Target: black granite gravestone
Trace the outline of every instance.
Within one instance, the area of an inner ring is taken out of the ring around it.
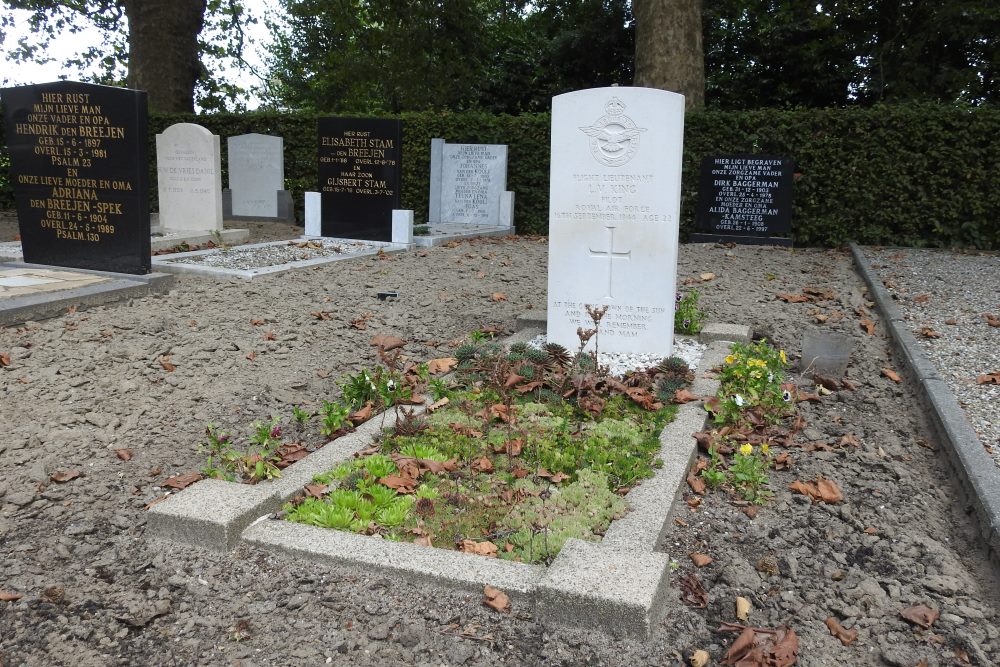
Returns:
[[[318,174],[321,197],[321,236],[381,241],[392,241],[392,210],[400,208],[402,124],[397,120],[362,118],[319,118]]]
[[[134,274],[151,272],[148,188],[148,166],[147,97],[146,92],[77,82],[58,82],[16,87],[0,90],[11,165],[11,180],[15,194],[24,261],[32,263]]]
[[[792,188],[794,165],[792,159],[761,155],[725,155],[704,157],[701,165],[699,197],[696,215],[696,232],[689,236],[690,242],[733,242],[746,244],[791,246],[793,240],[788,236],[791,231]]]

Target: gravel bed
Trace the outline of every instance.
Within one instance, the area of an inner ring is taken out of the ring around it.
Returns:
[[[866,249],[865,253],[904,316],[912,324],[910,328],[925,353],[954,393],[981,441],[1000,466],[1000,384],[977,384],[976,377],[1000,371],[1000,329],[987,324],[987,313],[1000,318],[1000,256],[996,253],[975,253],[917,249]]]
[[[633,370],[646,368],[657,365],[664,357],[652,354],[617,354],[599,353],[599,364],[609,367],[609,373],[613,376],[620,377]],[[686,362],[692,371],[696,370],[707,346],[692,340],[681,338],[674,338],[672,356],[680,357]],[[547,339],[545,335],[541,334],[528,341],[528,345],[539,349],[545,345]]]
[[[197,264],[214,267],[241,270],[248,270],[334,256],[342,256],[346,257],[376,250],[380,245],[360,241],[336,239],[318,239],[309,241],[290,241],[284,244],[273,244],[244,246],[206,251],[175,258],[163,258],[167,261],[178,264]]]

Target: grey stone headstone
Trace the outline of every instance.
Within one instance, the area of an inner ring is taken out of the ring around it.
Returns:
[[[232,194],[232,216],[274,218],[279,217],[278,193],[284,189],[283,138],[255,133],[227,138],[229,183]]]
[[[441,139],[433,139],[431,150],[431,185],[429,215],[428,220],[431,224],[438,223],[470,224],[505,227],[510,226],[508,220],[501,220],[501,200],[506,190],[507,160],[508,149],[506,145],[475,144],[449,144]]]
[[[220,139],[204,127],[190,123],[178,123],[165,129],[163,133],[156,136],[156,150],[159,208],[159,223],[165,231],[222,231],[222,199]]]

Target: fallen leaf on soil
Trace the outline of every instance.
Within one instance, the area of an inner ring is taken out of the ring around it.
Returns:
[[[332,316],[329,312],[323,311],[313,311],[309,313],[313,317],[319,320],[330,320]]]
[[[423,546],[433,547],[432,541],[430,535],[421,535],[414,539],[413,543],[418,545]]]
[[[799,640],[794,631],[784,626],[773,631],[760,628],[753,628],[725,622],[719,630],[728,631],[741,631],[740,635],[735,641],[720,664],[738,667],[791,667],[796,664],[798,658]]]
[[[307,496],[312,497],[316,499],[321,500],[326,493],[328,488],[327,484],[320,484],[308,484],[304,486],[304,490]]]
[[[690,667],[705,667],[708,663],[710,659],[710,654],[704,650],[700,649],[692,653],[688,660]]]
[[[676,404],[683,404],[701,399],[700,396],[695,395],[685,388],[682,388],[675,391],[672,402]]]
[[[814,317],[817,322],[820,323],[825,323],[829,318],[829,316],[825,314],[816,314]]]
[[[1000,385],[1000,371],[999,371],[977,376],[976,380],[977,384],[996,384]]]
[[[797,402],[820,402],[822,397],[815,393],[809,393],[797,391],[796,394],[796,398]]]
[[[482,437],[483,433],[466,425],[454,422],[449,424],[449,427],[456,433],[467,436],[467,437],[478,438]]]
[[[695,566],[700,568],[708,565],[713,562],[713,558],[705,554],[695,552],[695,553],[688,554]]]
[[[781,293],[777,293],[776,298],[784,301],[788,303],[799,303],[812,301],[808,296],[801,294]]]
[[[265,324],[265,320],[261,319],[250,319],[249,322],[252,326],[261,326]]]
[[[256,359],[257,355],[256,351],[251,351],[246,355],[246,359],[252,361]]]
[[[929,629],[940,616],[940,612],[921,604],[900,610],[900,615],[906,620],[919,626],[924,629]]]
[[[693,470],[686,478],[687,483],[693,492],[699,495],[704,495],[706,491],[706,485],[704,480],[700,476],[696,476]]]
[[[813,287],[805,287],[802,291],[804,294],[817,297],[820,300],[831,300],[837,298],[833,290]]]
[[[459,546],[459,550],[463,552],[495,558],[498,550],[497,545],[489,541],[479,542],[468,539],[463,539]]]
[[[395,475],[390,475],[378,479],[379,483],[397,491],[402,494],[410,494],[414,493],[418,484],[417,480],[409,476]]]
[[[499,612],[510,612],[510,599],[504,592],[492,586],[486,585],[484,589],[484,593],[483,604]]]
[[[506,295],[502,292],[495,292],[491,294],[490,299],[493,302],[499,302],[508,300]]]
[[[792,466],[794,461],[788,452],[783,452],[775,458],[774,463],[775,470],[779,470],[786,469]]]
[[[843,387],[852,391],[857,390],[857,385],[848,379],[845,378],[841,380]]]
[[[348,417],[355,424],[360,424],[366,421],[371,417],[373,410],[373,403],[369,400],[364,406]]]
[[[404,340],[398,337],[385,334],[378,334],[372,339],[370,345],[381,348],[385,351],[389,351],[394,349],[403,347],[406,343]]]
[[[874,334],[875,329],[876,325],[871,319],[867,318],[862,318],[859,323],[869,336]]]
[[[426,412],[431,413],[447,405],[450,401],[448,397],[444,397],[428,406]]]
[[[902,378],[896,372],[891,369],[887,368],[881,368],[881,374],[891,380],[897,383],[897,384],[902,382]]]
[[[518,479],[522,479],[530,474],[530,471],[526,468],[518,464],[511,472],[514,477]]]
[[[789,489],[794,492],[811,497],[814,501],[818,501],[826,503],[835,503],[843,501],[844,497],[836,482],[832,480],[825,479],[821,476],[817,476],[816,480],[808,482],[796,481],[789,486]]]
[[[932,328],[928,327],[922,327],[918,333],[922,336],[926,338],[931,338],[933,339],[940,338],[940,334]]]
[[[0,367],[6,367],[11,365],[11,358],[9,353],[0,353]]]
[[[878,532],[876,528],[872,527],[866,527],[863,532],[869,535],[876,535]]]
[[[744,622],[748,620],[749,615],[751,608],[750,602],[745,597],[736,597],[735,604],[735,609],[736,617]]]
[[[487,456],[483,456],[473,462],[472,469],[487,473],[493,472],[494,468],[492,461]]]
[[[22,593],[12,591],[0,590],[0,602],[10,602],[18,600],[24,597]]]
[[[845,629],[835,617],[831,616],[824,621],[831,634],[839,639],[844,646],[848,646],[857,640],[857,629]]]
[[[925,303],[930,299],[930,294],[921,294],[913,297],[913,302],[920,304]]]
[[[813,380],[820,386],[831,391],[836,391],[840,389],[840,383],[835,379],[819,375],[813,375]]]
[[[952,650],[957,660],[963,665],[971,665],[971,659],[968,653],[962,649],[956,647]]]
[[[64,472],[56,472],[50,475],[51,480],[58,483],[65,483],[81,476],[81,472],[78,470],[71,470]]]
[[[1000,327],[1000,319],[997,315],[991,314],[984,314],[984,318],[989,326],[994,327]]]
[[[134,455],[134,451],[131,449],[116,449],[115,452],[117,457],[121,460],[126,462],[132,459]]]
[[[161,486],[181,490],[202,479],[203,478],[201,474],[196,472],[177,475],[167,479]]]
[[[709,272],[704,272],[699,275],[702,281],[706,281],[705,282],[713,280],[716,276],[716,274]]]
[[[432,376],[449,372],[456,366],[458,362],[457,358],[451,357],[446,358],[439,358],[430,360],[427,365],[428,367],[428,371]]]
[[[860,447],[860,442],[853,433],[851,434],[847,434],[842,437],[840,442],[841,446],[849,445],[855,447]]]
[[[678,584],[681,590],[681,600],[686,604],[698,608],[703,608],[707,607],[708,601],[708,596],[700,580],[697,575],[693,573],[689,573],[678,578]]]
[[[172,372],[176,370],[176,366],[170,362],[170,355],[161,355],[158,360],[162,368],[167,372]]]

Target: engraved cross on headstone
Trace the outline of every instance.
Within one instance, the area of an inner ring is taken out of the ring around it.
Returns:
[[[613,292],[613,261],[616,259],[630,260],[631,250],[614,252],[614,226],[606,226],[609,232],[610,239],[607,250],[596,250],[590,248],[590,256],[599,258],[608,257],[608,292],[604,299],[614,299]]]

